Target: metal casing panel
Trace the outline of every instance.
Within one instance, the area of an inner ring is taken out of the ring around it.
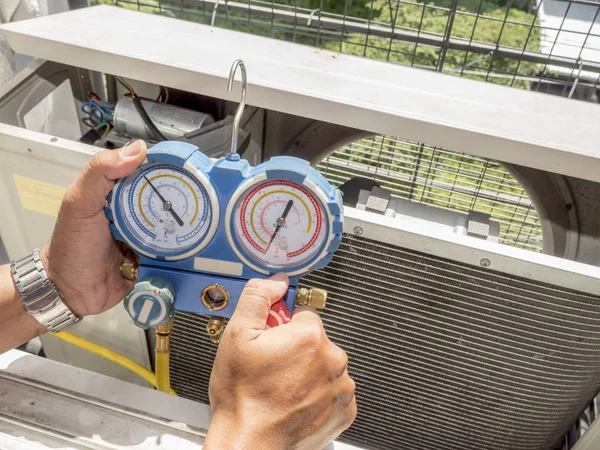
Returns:
[[[0,123],[0,233],[10,259],[21,256],[44,244],[52,233],[63,192],[75,178],[95,151],[94,147]],[[148,367],[150,363],[145,335],[142,330],[134,326],[122,305],[118,306],[100,315],[88,317],[73,327],[74,333],[127,356]],[[42,337],[47,357],[135,383],[146,384],[143,380],[123,367],[58,340],[49,334]],[[48,204],[56,206],[54,212],[48,211]],[[25,184],[18,185],[16,177],[21,177]],[[27,199],[39,199],[37,203],[27,203]],[[35,206],[40,204],[45,205],[44,209],[36,210]]]
[[[328,289],[328,304],[322,315],[328,335],[350,355],[349,372],[357,383],[358,419],[341,439],[369,448],[390,450],[485,449],[552,450],[600,387],[600,293],[597,288],[600,270],[542,255],[536,260],[527,259],[532,252],[513,249],[505,253],[505,246],[462,236],[436,235],[430,230],[412,230],[400,221],[394,227],[380,216],[346,208],[345,235],[330,265],[301,279],[300,286]],[[206,401],[212,359],[216,351],[204,334],[205,319],[191,314],[177,314],[173,338],[172,373],[174,386],[182,396]],[[588,294],[564,286],[572,283],[593,292]],[[572,264],[567,272],[560,266]]]

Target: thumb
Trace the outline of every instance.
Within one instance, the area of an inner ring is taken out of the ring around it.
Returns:
[[[283,273],[278,273],[267,280],[253,279],[248,282],[241,295],[234,313],[227,327],[240,331],[252,330],[263,331],[267,328],[267,320],[271,307],[285,295],[289,286],[289,281],[287,275]]]
[[[117,180],[133,173],[146,157],[147,147],[144,141],[138,139],[119,150],[107,150],[95,153],[68,191],[67,196],[74,202],[78,212],[87,216],[96,214],[105,207],[106,198]]]

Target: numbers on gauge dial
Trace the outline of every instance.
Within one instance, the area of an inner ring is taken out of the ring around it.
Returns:
[[[160,252],[175,253],[194,247],[205,237],[211,222],[212,212],[208,193],[199,180],[184,169],[166,164],[159,164],[146,167],[127,180],[121,194],[122,213],[128,230],[145,245]]]
[[[247,193],[242,195],[236,206],[233,225],[237,239],[247,254],[263,265],[275,268],[283,268],[299,266],[308,261],[321,251],[328,231],[326,217],[320,202],[313,193],[300,184],[282,180],[263,181],[249,189]]]

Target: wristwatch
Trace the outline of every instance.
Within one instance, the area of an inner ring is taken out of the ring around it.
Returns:
[[[21,300],[27,312],[52,333],[63,331],[81,320],[78,316],[73,313],[64,302],[62,295],[48,278],[39,255],[39,248],[28,255],[18,258],[11,263],[11,272],[15,283],[20,294]]]

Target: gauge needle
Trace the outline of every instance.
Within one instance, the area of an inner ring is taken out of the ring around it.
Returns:
[[[182,220],[178,215],[172,208],[172,204],[163,197],[158,190],[144,174],[144,177],[147,181],[151,187],[158,196],[159,198],[163,203],[163,208],[171,213],[171,214],[179,225],[179,226],[183,226],[184,224]]]
[[[277,224],[274,232],[264,253],[266,254],[282,226],[285,226],[285,221],[293,205],[293,200],[289,200],[286,205],[284,210],[280,218],[277,219]]]

